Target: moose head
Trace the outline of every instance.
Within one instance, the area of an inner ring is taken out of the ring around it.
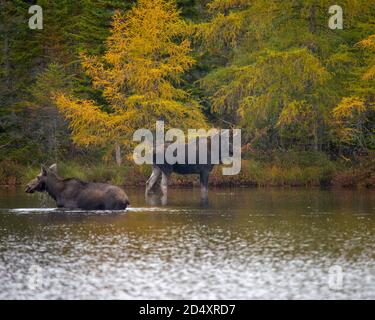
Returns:
[[[57,174],[57,166],[58,165],[54,164],[47,169],[44,165],[41,166],[41,170],[37,177],[31,180],[26,186],[25,192],[28,193],[40,192],[44,192],[46,189],[46,181],[49,174]]]

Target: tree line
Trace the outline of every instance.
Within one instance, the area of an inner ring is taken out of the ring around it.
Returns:
[[[29,164],[40,161],[82,157],[97,159],[115,159],[119,165],[132,150],[132,133],[139,128],[150,128],[159,120],[164,120],[167,127],[189,128],[228,127],[242,128],[244,149],[257,153],[272,150],[322,152],[333,158],[349,159],[368,154],[374,149],[375,89],[375,8],[371,1],[349,0],[337,2],[343,9],[344,28],[332,30],[328,27],[330,1],[323,0],[291,1],[268,0],[142,0],[134,1],[104,0],[62,1],[42,0],[34,1],[0,0],[0,104],[0,160]],[[29,30],[28,25],[28,9],[33,3],[43,7],[43,30]]]

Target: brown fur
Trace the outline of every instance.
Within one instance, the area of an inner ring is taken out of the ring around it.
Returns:
[[[58,207],[73,209],[96,210],[123,210],[129,205],[129,201],[125,192],[119,187],[104,183],[95,183],[85,182],[75,178],[64,179],[58,176],[56,164],[54,164],[48,169],[42,168],[39,175],[28,183],[25,191],[28,193],[41,192],[46,191],[56,202]]]

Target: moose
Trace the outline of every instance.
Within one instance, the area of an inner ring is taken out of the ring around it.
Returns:
[[[160,177],[161,175],[161,183],[160,185],[163,195],[167,195],[168,184],[168,180],[173,172],[184,175],[189,174],[199,174],[200,179],[201,193],[202,198],[206,198],[208,193],[208,186],[209,176],[216,163],[213,160],[213,152],[217,151],[220,158],[220,164],[222,164],[224,159],[221,144],[222,135],[218,134],[217,144],[212,143],[214,137],[210,136],[207,139],[207,147],[200,150],[199,138],[197,138],[193,141],[183,144],[182,148],[185,150],[185,161],[182,163],[177,162],[173,164],[170,164],[166,161],[165,156],[166,150],[171,143],[166,143],[162,146],[154,146],[153,151],[153,156],[152,173],[146,184],[146,189],[145,194],[148,195]],[[192,150],[188,145],[193,143],[197,146],[196,151],[196,159],[194,164],[189,162],[189,150]],[[233,144],[229,143],[228,157],[233,157]],[[206,161],[203,163],[199,163],[202,153],[206,153],[205,157]],[[158,164],[157,159],[163,158],[164,159],[163,163]]]
[[[61,208],[90,210],[124,210],[130,204],[126,193],[119,187],[104,183],[94,183],[81,181],[80,179],[74,178],[67,178],[65,179],[59,176],[57,172],[57,165],[54,164],[48,168],[42,166],[40,172],[37,177],[28,183],[25,190],[27,193],[42,192],[46,191],[57,203],[57,207]]]

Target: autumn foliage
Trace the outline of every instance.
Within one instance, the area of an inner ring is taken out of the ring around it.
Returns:
[[[368,0],[343,0],[338,3],[343,9],[343,30],[328,28],[329,8],[333,3],[327,0],[288,1],[270,0],[80,0],[40,0],[44,10],[44,31],[30,32],[27,25],[28,1],[5,1],[0,12],[0,89],[0,161],[17,162],[30,166],[30,152],[39,161],[62,159],[74,161],[83,156],[93,161],[123,159],[132,154],[132,134],[139,128],[153,129],[156,120],[164,120],[167,128],[235,127],[242,129],[245,157],[264,157],[272,164],[276,161],[275,153],[311,154],[311,159],[324,158],[334,161],[354,164],[372,156],[375,148],[375,39],[374,28],[375,6]]]
[[[184,90],[180,86],[182,76],[195,62],[191,55],[190,42],[184,36],[187,27],[173,2],[162,0],[140,0],[130,11],[123,13],[117,11],[113,17],[111,33],[106,42],[106,52],[100,56],[90,56],[84,53],[81,54],[82,65],[88,75],[92,80],[93,87],[102,91],[103,96],[110,106],[110,112],[104,110],[93,101],[80,100],[62,95],[58,96],[56,101],[59,109],[69,121],[75,143],[84,145],[120,142],[126,144],[131,143],[132,133],[139,128],[149,128],[153,126],[156,120],[164,120],[168,127],[205,127],[205,120],[198,103]]]

